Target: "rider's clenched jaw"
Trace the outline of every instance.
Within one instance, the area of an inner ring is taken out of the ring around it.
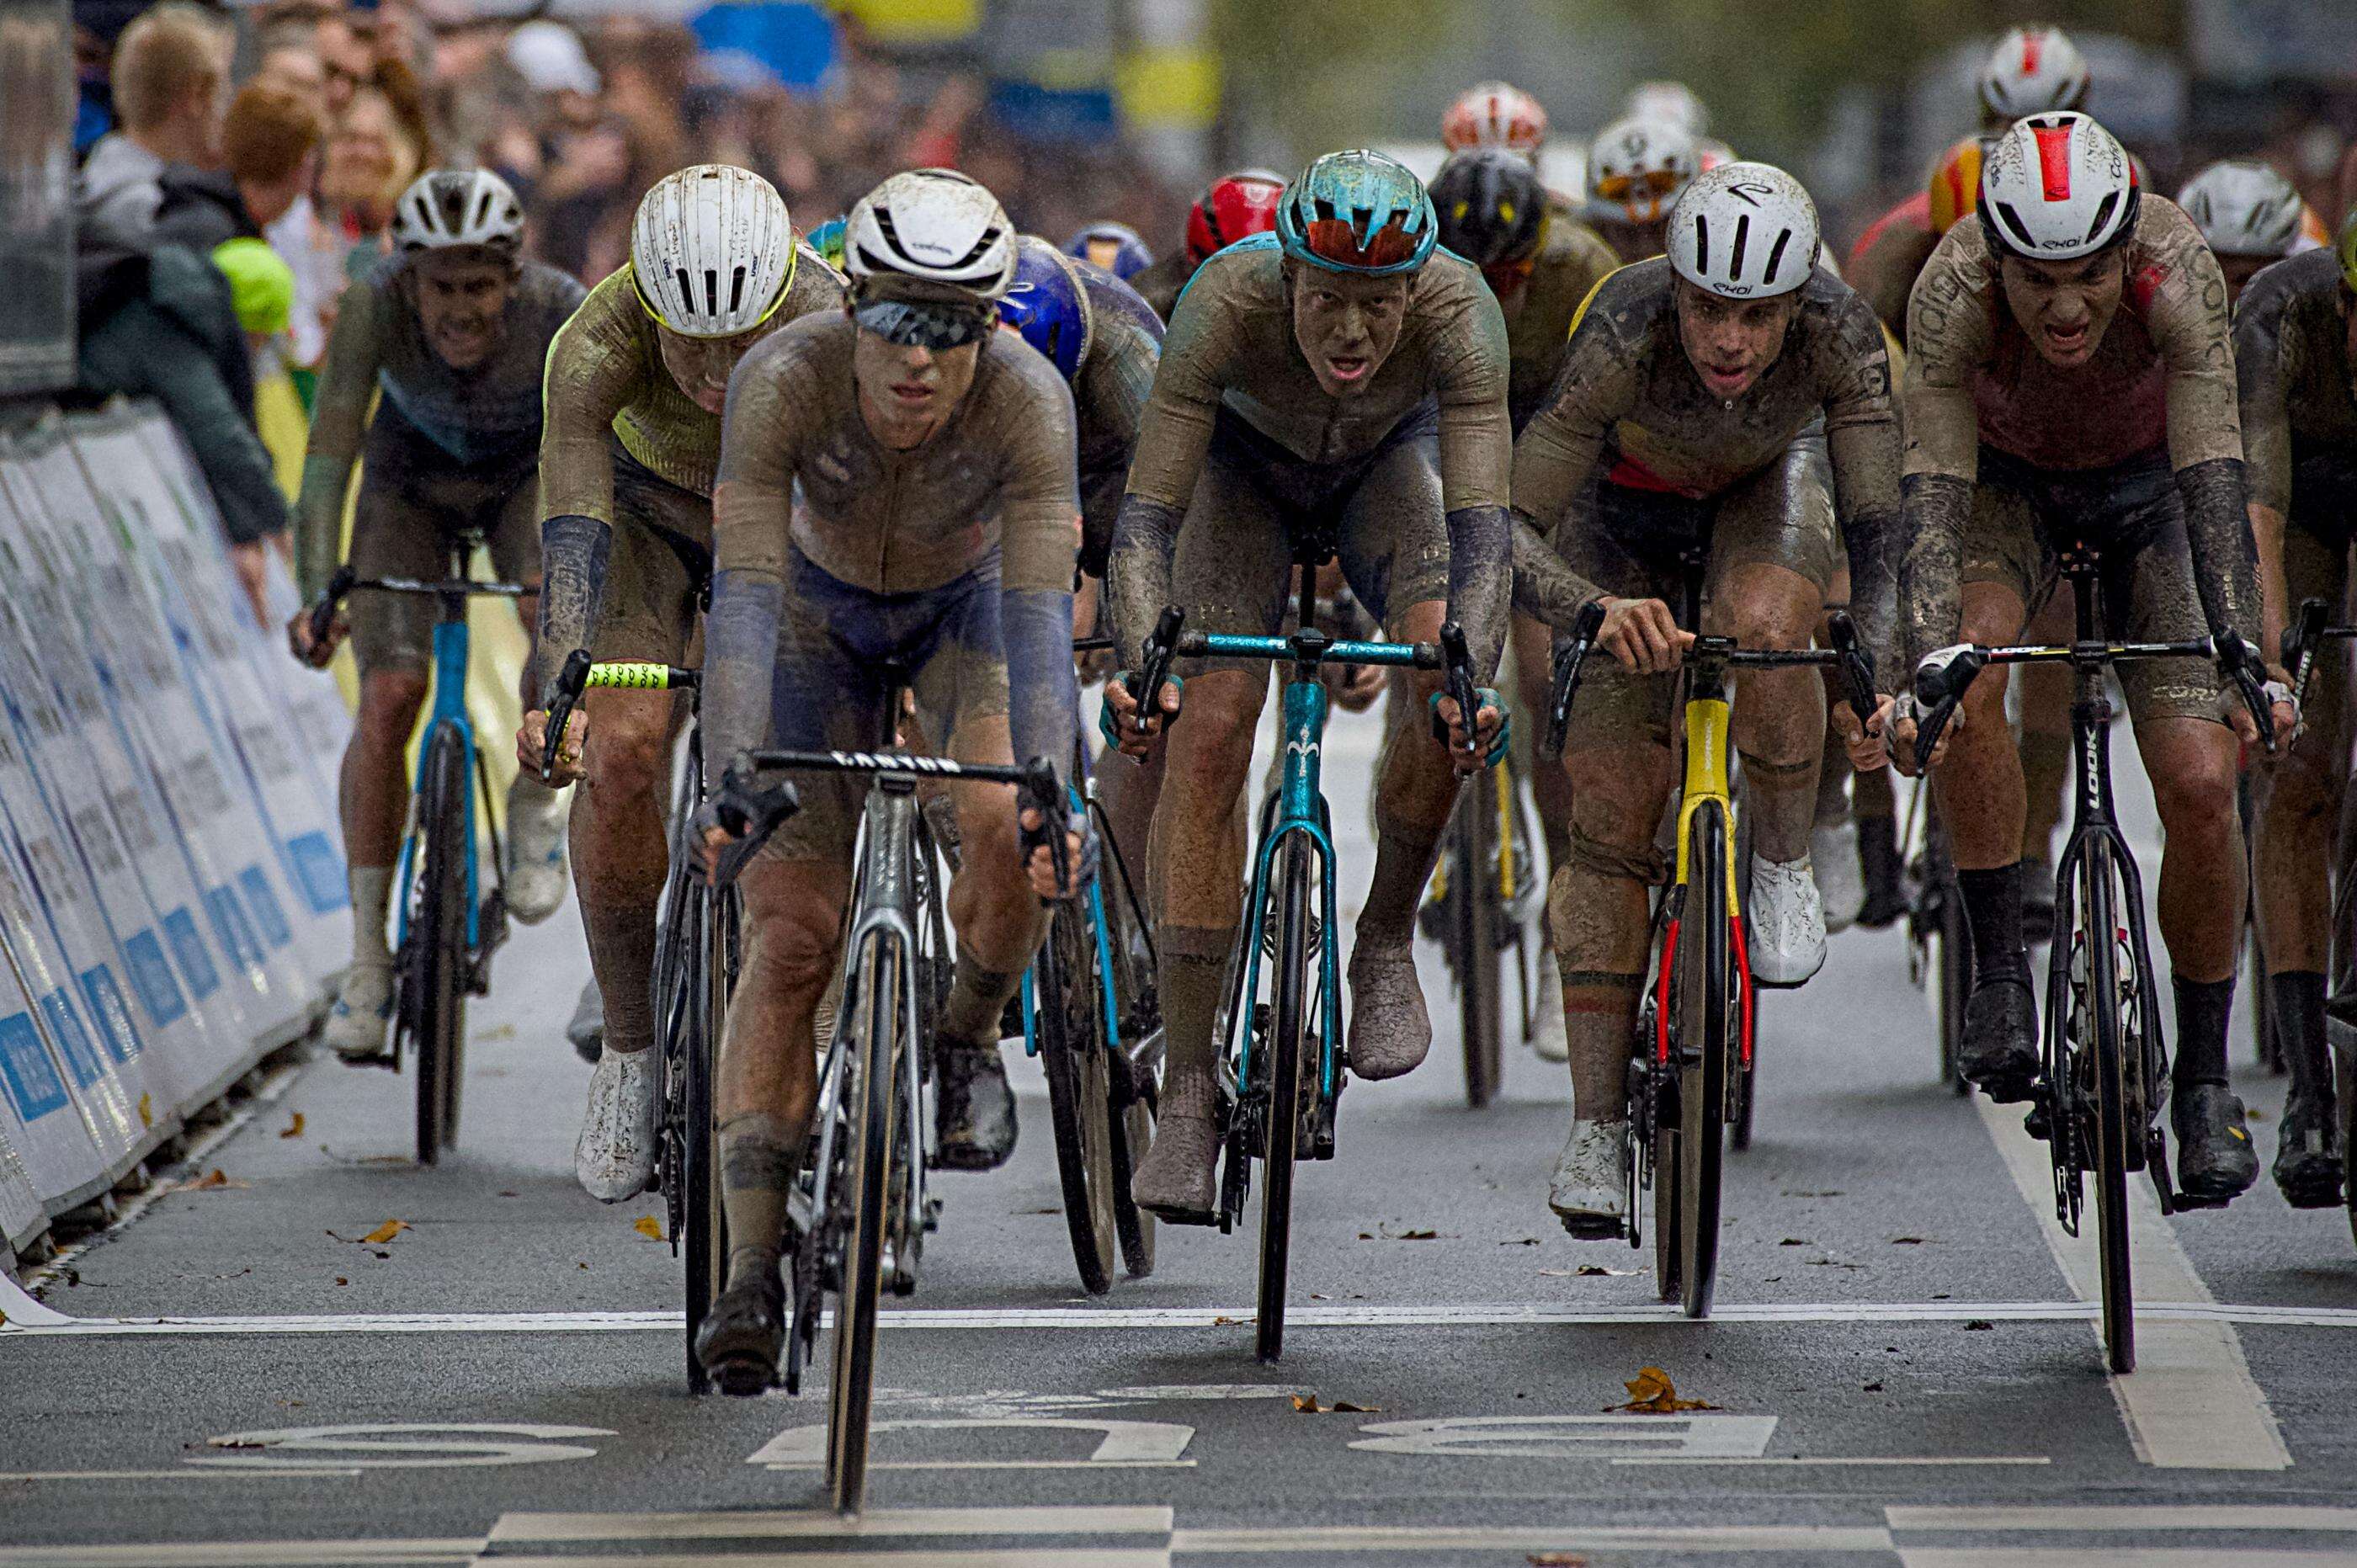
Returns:
[[[1344,274],[1313,266],[1287,266],[1295,339],[1323,391],[1332,396],[1350,396],[1364,391],[1396,346],[1403,326],[1412,283],[1408,274],[1377,276]]]
[[[2126,273],[2124,250],[2115,247],[2089,257],[2060,262],[2029,261],[2008,256],[2000,261],[2000,276],[2006,299],[2016,322],[2040,357],[2056,367],[2070,368],[2086,363],[2093,356],[2120,304]]]
[[[1758,299],[1729,299],[1699,288],[1681,278],[1675,284],[1675,309],[1681,345],[1697,378],[1712,397],[1730,401],[1749,391],[1781,354],[1788,329],[1795,315],[1797,292]]]
[[[500,346],[507,305],[519,272],[513,261],[481,249],[454,249],[416,253],[409,266],[421,326],[434,352],[454,371],[470,371],[490,358]]]

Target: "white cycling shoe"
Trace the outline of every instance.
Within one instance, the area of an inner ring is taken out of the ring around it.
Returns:
[[[1625,1121],[1603,1122],[1575,1119],[1550,1183],[1548,1204],[1571,1236],[1583,1240],[1612,1240],[1625,1236],[1628,1209],[1627,1129]]]
[[[1825,920],[1810,857],[1781,864],[1754,855],[1748,908],[1749,968],[1756,983],[1768,987],[1792,987],[1803,984],[1821,969],[1826,957]]]
[[[569,795],[533,785],[511,789],[509,799],[509,839],[504,888],[507,909],[521,923],[531,926],[547,918],[562,905],[568,884],[566,851]]]
[[[1866,890],[1858,847],[1858,832],[1855,820],[1846,818],[1837,823],[1817,826],[1811,834],[1811,856],[1826,932],[1836,933],[1850,928],[1864,907]]]
[[[387,1034],[393,1014],[393,972],[390,964],[355,964],[349,969],[337,1001],[332,1004],[322,1030],[322,1042],[347,1062],[366,1062],[383,1054],[387,1047]]]
[[[1533,1020],[1531,1045],[1535,1055],[1542,1060],[1559,1063],[1567,1061],[1569,1055],[1560,974],[1555,953],[1550,950],[1540,952],[1536,978],[1538,995]]]
[[[576,1170],[578,1182],[590,1196],[608,1204],[624,1201],[647,1189],[653,1176],[657,1144],[655,1098],[657,1047],[622,1054],[608,1047],[603,1051],[592,1078],[584,1121],[576,1149]]]

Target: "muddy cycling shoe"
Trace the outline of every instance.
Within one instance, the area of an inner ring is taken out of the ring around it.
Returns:
[[[1846,820],[1818,826],[1812,830],[1810,857],[1820,901],[1824,929],[1830,934],[1848,929],[1857,919],[1867,897],[1859,851],[1859,830],[1855,820]]]
[[[1625,1122],[1600,1122],[1576,1119],[1549,1185],[1549,1205],[1569,1235],[1577,1240],[1619,1240],[1625,1237],[1628,1208],[1627,1130]]]
[[[2050,862],[2040,859],[2025,859],[2021,864],[2021,923],[2024,938],[2032,944],[2050,940],[2056,901],[2056,883],[2054,868]]]
[[[594,979],[585,985],[573,1015],[566,1026],[566,1038],[583,1060],[593,1065],[600,1059],[605,1026],[605,1016],[601,992]]]
[[[1135,1172],[1132,1183],[1132,1200],[1168,1224],[1209,1225],[1215,1222],[1216,1186],[1219,1133],[1208,1090],[1200,1097],[1201,1104],[1182,1104],[1166,1095],[1156,1125],[1150,1150]]]
[[[2029,985],[2020,980],[1996,979],[1976,984],[1967,1004],[1959,1063],[1964,1076],[1996,1103],[2014,1103],[2029,1100],[2040,1066],[2037,1035],[2038,1022],[2035,1002]]]
[[[706,1375],[726,1394],[740,1397],[757,1397],[776,1384],[786,1327],[785,1290],[775,1264],[757,1271],[740,1271],[709,1307],[696,1336],[695,1353]]]
[[[1752,978],[1762,987],[1798,987],[1822,969],[1826,954],[1826,921],[1810,854],[1791,862],[1774,862],[1756,854],[1752,857],[1751,886],[1745,915],[1749,921],[1749,956]]]
[[[2258,1156],[2245,1125],[2243,1103],[2227,1088],[2211,1084],[2197,1084],[2175,1092],[2170,1116],[2179,1144],[2177,1178],[2184,1204],[2193,1207],[2222,1207],[2253,1185],[2259,1169]]]
[[[608,1204],[622,1202],[648,1189],[653,1184],[658,1143],[656,1124],[656,1070],[660,1064],[659,1049],[649,1047],[630,1054],[605,1048],[594,1072],[576,1152],[576,1180],[589,1195]]]
[[[390,964],[355,963],[348,970],[339,993],[322,1028],[321,1038],[342,1060],[352,1065],[367,1065],[388,1059],[388,1034],[393,1013],[393,972]]]
[[[1908,910],[1908,898],[1903,878],[1903,864],[1896,844],[1895,819],[1888,817],[1869,817],[1858,819],[1857,852],[1865,892],[1855,923],[1867,929],[1882,929],[1895,924]]]
[[[2345,1156],[2332,1108],[2306,1096],[2295,1095],[2287,1101],[2278,1132],[2277,1151],[2273,1165],[2273,1178],[2287,1203],[2295,1208],[2320,1208],[2339,1206],[2342,1200]]]
[[[996,1043],[979,1046],[944,1040],[937,1043],[936,1165],[942,1169],[978,1172],[997,1168],[1010,1157],[1018,1137],[1015,1101]]]
[[[562,904],[569,882],[566,855],[569,796],[549,789],[529,774],[520,776],[511,788],[509,798],[510,830],[504,888],[508,910],[520,922],[530,926],[548,918]]]
[[[1350,1015],[1347,1048],[1349,1069],[1359,1078],[1372,1080],[1395,1078],[1412,1070],[1426,1058],[1431,1041],[1431,1025],[1414,960],[1412,940],[1379,947],[1362,940],[1353,952],[1349,970]]]

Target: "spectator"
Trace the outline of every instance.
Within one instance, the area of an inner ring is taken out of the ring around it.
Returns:
[[[240,91],[225,119],[222,139],[226,167],[214,171],[185,164],[169,165],[161,178],[162,197],[154,227],[157,239],[207,253],[227,240],[261,237],[307,192],[317,174],[322,127],[319,114],[305,98],[291,90],[257,81]]]
[[[167,163],[176,158],[207,168],[218,166],[229,76],[230,35],[210,15],[181,0],[166,0],[125,27],[115,48],[109,84],[118,127],[93,145],[81,173],[81,226],[133,250],[144,243],[161,199],[160,178]]]
[[[414,81],[404,67],[381,61],[371,81],[355,91],[326,138],[318,183],[319,224],[345,277],[355,276],[380,255],[397,198],[426,166],[432,152]]]

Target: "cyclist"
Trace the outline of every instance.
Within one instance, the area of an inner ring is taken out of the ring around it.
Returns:
[[[543,528],[548,581],[540,643],[544,680],[569,650],[587,647],[600,659],[684,662],[694,641],[709,554],[723,399],[731,371],[754,342],[803,315],[833,313],[845,295],[841,278],[797,242],[784,202],[767,180],[730,165],[699,165],[670,175],[649,190],[634,216],[630,261],[596,287],[548,352]],[[574,858],[595,985],[603,996],[606,1027],[576,1156],[577,1178],[600,1201],[619,1202],[645,1189],[654,1161],[654,1025],[650,981],[656,943],[656,910],[669,863],[662,815],[675,707],[669,693],[590,692],[577,720],[595,739],[567,737],[565,765],[580,767],[588,781],[574,820]],[[518,738],[522,761],[538,768],[546,714],[532,713]]]
[[[2336,249],[2303,253],[2260,272],[2241,298],[2233,330],[2252,527],[2258,544],[2266,601],[2266,646],[2272,648],[2294,606],[2313,596],[2338,608],[2346,603],[2349,551],[2357,513],[2357,360],[2350,324],[2357,290],[2357,219],[2344,222]],[[2340,1202],[2344,1160],[2335,1107],[2333,1060],[2326,1042],[2326,943],[2332,906],[2326,860],[2316,849],[2336,828],[2347,783],[2348,678],[2341,657],[2319,657],[2304,718],[2309,737],[2262,778],[2255,894],[2274,1018],[2292,1080],[2272,1174],[2294,1207],[2326,1207]]]
[[[2026,116],[2000,138],[1983,166],[1977,217],[1949,231],[1913,293],[1904,401],[1908,435],[1908,543],[1900,586],[1908,667],[1946,644],[2010,642],[2053,591],[2058,546],[2076,537],[2102,544],[2112,633],[2139,639],[2233,633],[2254,647],[2261,632],[2261,597],[2243,497],[2242,452],[2222,276],[2196,229],[2173,203],[2140,192],[2126,150],[2089,116],[2062,113]],[[2235,806],[2236,737],[2259,738],[2210,667],[2175,660],[2124,664],[2120,671],[2166,835],[2157,908],[2174,972],[2178,1043],[2171,1117],[2179,1144],[2179,1184],[2195,1202],[2224,1203],[2247,1187],[2257,1172],[2240,1103],[2227,1088],[2226,1037],[2243,912],[2244,849]],[[1999,1103],[2032,1099],[2040,1059],[2022,918],[2022,767],[2004,715],[2004,671],[1993,668],[1974,683],[1936,778],[1972,933],[1974,978],[1963,1040],[1963,1071]],[[1896,725],[1897,755],[1911,765],[1912,722]],[[2292,722],[2287,702],[2274,714],[2280,732]]]
[[[994,196],[963,175],[931,168],[892,176],[853,208],[846,243],[852,290],[848,311],[799,320],[750,353],[732,383],[718,487],[705,714],[716,755],[761,746],[869,748],[884,741],[883,667],[904,669],[925,729],[951,757],[987,762],[1071,756],[1076,701],[1070,639],[1078,496],[1071,395],[1051,364],[1020,340],[993,331],[997,304],[1017,274],[1016,233]],[[779,1265],[786,1208],[815,1098],[813,1012],[834,972],[861,800],[854,779],[802,779],[801,808],[745,873],[746,954],[720,1067],[716,1111],[731,1252],[728,1283],[699,1335],[698,1355],[724,1387],[774,1376],[784,1319]],[[960,950],[934,1040],[940,1162],[956,1170],[1001,1165],[1016,1143],[1015,1108],[997,1054],[1001,1015],[1046,928],[1043,849],[1026,881],[1011,791],[953,784],[963,858],[947,897]]]
[[[1503,148],[1535,163],[1544,146],[1548,130],[1547,112],[1532,95],[1506,82],[1492,81],[1476,84],[1459,96],[1443,115],[1441,138],[1446,150],[1452,154],[1484,148]]]
[[[1699,170],[1698,153],[1693,134],[1674,121],[1630,117],[1614,123],[1598,134],[1587,151],[1587,220],[1624,263],[1662,254],[1670,208]]]
[[[394,252],[344,291],[321,374],[296,515],[298,576],[307,603],[323,591],[338,563],[345,500],[354,462],[364,469],[348,556],[360,576],[439,579],[447,569],[447,539],[463,531],[482,535],[500,577],[533,586],[541,576],[536,520],[541,368],[551,338],[582,300],[580,285],[558,270],[521,259],[522,209],[509,185],[488,171],[431,170],[398,199],[392,228]],[[385,930],[409,795],[404,756],[428,688],[435,608],[415,596],[362,593],[323,639],[313,639],[307,607],[287,624],[296,657],[323,666],[349,631],[361,684],[358,718],[343,760],[339,794],[354,915],[352,964],[323,1036],[348,1061],[381,1056],[392,1015],[393,979]],[[564,799],[534,776],[520,772],[508,794],[507,908],[527,924],[547,918],[564,897]],[[517,607],[529,628],[536,606],[529,596]]]
[[[1286,185],[1283,177],[1264,169],[1244,168],[1222,176],[1205,188],[1189,210],[1184,247],[1134,275],[1130,283],[1167,323],[1170,319],[1179,295],[1196,270],[1214,253],[1239,240],[1273,229],[1277,201]]]
[[[2238,301],[2259,271],[2292,254],[2330,246],[2321,220],[2304,202],[2290,182],[2263,161],[2239,159],[2216,161],[2201,169],[2179,190],[2176,201],[2194,223],[2218,260],[2227,285],[2229,304]]]
[[[1097,220],[1082,226],[1067,242],[1063,251],[1070,256],[1085,261],[1125,282],[1154,264],[1155,255],[1140,236],[1130,227],[1112,220]]]
[[[1698,95],[1684,82],[1671,80],[1642,81],[1630,91],[1621,111],[1622,117],[1668,121],[1680,126],[1695,141],[1698,170],[1706,170],[1738,159],[1729,144],[1707,135],[1708,113]]]
[[[1597,285],[1620,263],[1610,248],[1578,219],[1570,203],[1545,191],[1527,158],[1490,146],[1455,153],[1440,166],[1430,187],[1439,221],[1441,244],[1480,268],[1505,317],[1509,356],[1509,406],[1512,426],[1517,435],[1547,395],[1565,357],[1572,321]],[[1552,668],[1553,628],[1528,614],[1516,614],[1512,629],[1517,680],[1512,694],[1525,735],[1544,734]],[[1549,869],[1565,864],[1570,808],[1568,779],[1560,768],[1532,768],[1532,789],[1545,834]],[[1533,1040],[1540,1055],[1561,1060],[1565,1047],[1559,990],[1542,985]]]
[[[1679,593],[1681,548],[1706,545],[1705,623],[1752,647],[1808,646],[1846,543],[1861,607],[1887,603],[1885,544],[1897,521],[1900,450],[1885,343],[1866,303],[1815,263],[1820,232],[1813,204],[1796,179],[1765,164],[1736,162],[1697,177],[1669,220],[1667,257],[1633,264],[1609,277],[1580,317],[1555,393],[1516,443],[1514,509],[1553,540],[1578,575],[1650,605],[1649,657],[1597,671],[1575,709],[1564,764],[1574,789],[1567,857],[1555,872],[1550,897],[1570,1039],[1575,1116],[1548,1201],[1575,1237],[1620,1236],[1627,1215],[1624,1079],[1648,938],[1647,888],[1664,878],[1654,832],[1672,786],[1669,729],[1677,644],[1663,599]],[[1733,731],[1752,804],[1749,968],[1760,984],[1799,985],[1824,962],[1825,934],[1809,852],[1826,709],[1816,671],[1798,669],[1741,675]],[[1888,637],[1878,618],[1861,617],[1869,648]]]

